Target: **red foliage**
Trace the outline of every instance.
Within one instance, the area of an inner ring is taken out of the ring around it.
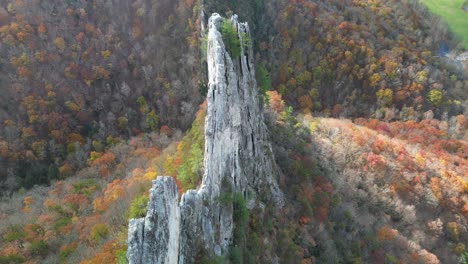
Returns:
[[[324,207],[320,206],[316,208],[315,207],[314,214],[315,218],[320,222],[323,223],[328,217],[328,209]]]
[[[160,129],[160,133],[163,134],[167,134],[165,135],[170,136],[172,133],[171,129],[166,125],[162,126]]]
[[[64,202],[71,205],[79,210],[83,209],[83,207],[89,204],[88,198],[85,196],[81,194],[69,194],[65,196],[63,200]]]
[[[371,169],[375,170],[379,170],[384,168],[386,164],[385,159],[380,155],[374,154],[373,152],[369,152],[367,155],[366,160],[367,164]]]
[[[380,248],[371,252],[371,259],[374,261],[371,263],[380,264],[384,264],[385,262],[385,251],[381,248]]]
[[[299,223],[302,225],[306,225],[310,223],[311,219],[309,217],[305,216],[301,216],[299,220]]]

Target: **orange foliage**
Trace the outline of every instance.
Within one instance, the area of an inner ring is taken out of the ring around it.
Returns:
[[[115,260],[118,249],[119,250],[125,249],[125,245],[118,243],[115,238],[114,240],[109,241],[102,246],[100,250],[95,256],[90,259],[82,261],[80,264],[96,264],[109,263],[109,261],[111,261]]]
[[[435,177],[432,177],[430,180],[430,181],[429,185],[432,192],[437,199],[440,200],[443,198],[442,191],[440,187],[440,179]]]
[[[101,156],[94,159],[94,161],[92,161],[92,166],[99,166],[106,165],[104,166],[110,165],[114,162],[116,157],[115,156],[112,152],[107,152]]]
[[[60,167],[59,168],[59,173],[61,178],[64,178],[68,176],[72,173],[73,170],[70,164],[66,163]]]
[[[386,149],[386,145],[385,141],[381,138],[379,137],[373,142],[372,147],[372,152],[376,154],[380,154],[382,151]]]
[[[107,166],[100,166],[98,171],[99,175],[103,177],[107,177],[109,174],[109,170]]]
[[[88,198],[85,196],[81,194],[67,194],[63,199],[64,202],[75,207],[79,210],[83,209],[84,206],[88,204]]]
[[[29,223],[24,226],[23,231],[25,232],[26,236],[25,235],[25,240],[29,242],[41,240],[43,239],[44,231],[44,229],[40,226],[36,224],[33,224]]]
[[[268,91],[266,92],[269,98],[269,102],[271,109],[277,113],[284,111],[285,107],[284,101],[282,99],[281,95],[276,91]]]
[[[127,187],[127,182],[128,181],[124,180],[117,179],[112,182],[108,184],[102,195],[98,197],[93,201],[93,205],[95,212],[102,212],[106,210],[110,204],[112,202],[116,200],[125,193],[125,191],[124,187]]]
[[[313,104],[312,100],[309,95],[304,95],[300,97],[299,97],[298,101],[299,101],[300,108],[305,112],[308,113],[312,110]]]
[[[47,32],[47,30],[44,24],[41,22],[38,27],[37,31],[39,32],[37,33],[41,33],[43,34]]]
[[[383,226],[383,227],[379,229],[377,233],[377,237],[380,241],[384,241],[391,240],[398,234],[398,231],[389,227],[390,226]]]
[[[31,210],[31,205],[33,201],[33,197],[31,196],[26,196],[23,200],[23,202],[24,206],[22,210],[24,211],[22,212],[30,212]]]

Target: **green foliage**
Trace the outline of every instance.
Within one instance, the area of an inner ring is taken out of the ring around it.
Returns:
[[[37,256],[43,256],[47,255],[49,251],[49,247],[48,244],[43,241],[35,241],[33,242],[32,242],[28,249],[31,254]]]
[[[243,262],[243,258],[241,249],[235,246],[233,247],[231,247],[229,253],[229,258],[231,262],[231,263],[236,264],[242,264]]]
[[[107,225],[103,223],[98,223],[92,227],[90,235],[90,240],[95,243],[99,243],[100,241],[105,239],[108,237],[109,233],[109,231]]]
[[[140,95],[137,99],[137,104],[138,104],[140,108],[140,112],[145,113],[147,110],[147,103],[145,97],[141,96]]]
[[[376,95],[378,99],[382,104],[383,106],[387,106],[391,104],[393,100],[393,92],[392,90],[387,88],[388,89],[379,89],[376,93]]]
[[[207,257],[206,256],[201,259],[200,264],[222,264],[226,263],[226,262],[225,258],[221,256],[217,256]]]
[[[65,249],[60,251],[59,254],[59,259],[60,263],[66,263],[66,259],[74,252],[76,251],[76,247],[66,247]]]
[[[75,183],[72,183],[73,188],[73,192],[77,194],[83,194],[88,197],[89,197],[94,190],[98,189],[99,186],[97,184],[95,180],[91,179],[84,179],[79,181]]]
[[[55,212],[62,216],[66,216],[67,214],[65,210],[59,205],[53,205],[48,207],[50,210]]]
[[[459,263],[462,264],[468,264],[468,251],[466,251],[460,256]]]
[[[247,49],[251,48],[252,42],[250,38],[247,34],[246,32],[242,32],[241,35],[242,39],[242,43],[245,49]]]
[[[181,182],[183,189],[193,189],[201,181],[203,164],[204,150],[204,121],[206,110],[201,110],[188,133],[184,137],[179,145],[176,156],[180,158],[180,165],[176,169],[177,179]]]
[[[293,115],[293,108],[290,106],[289,106],[285,108],[285,110],[280,113],[280,120],[289,123],[295,123],[295,119]]]
[[[54,164],[51,164],[48,169],[47,176],[47,177],[49,181],[58,179],[59,177],[59,171],[58,167]]]
[[[71,223],[71,219],[67,217],[61,217],[57,220],[56,220],[53,226],[53,227],[55,231],[59,231],[60,228],[66,226]]]
[[[16,254],[10,254],[12,255],[0,256],[0,264],[11,264],[22,263],[26,261],[26,260],[23,256]]]
[[[282,230],[282,231],[278,233],[277,238],[278,244],[281,245],[278,252],[279,256],[281,256],[283,261],[286,263],[298,263],[301,261],[295,253],[297,251],[297,247],[294,242],[290,235],[286,230]]]
[[[102,141],[94,140],[92,141],[92,145],[95,151],[100,152],[102,152],[103,151],[105,147],[101,142]]]
[[[206,58],[208,45],[208,31],[204,31],[203,33],[202,31],[202,35],[200,40],[201,44],[202,57],[203,59]]]
[[[158,123],[159,119],[154,110],[152,111],[146,115],[146,127],[152,131],[157,131],[158,129]]]
[[[26,235],[21,225],[12,225],[10,226],[9,227],[7,233],[3,235],[3,241],[8,242],[10,242],[23,239],[25,236]]]
[[[246,227],[249,218],[249,214],[244,197],[241,193],[235,193],[233,199],[233,205],[234,209],[233,216],[234,223],[236,224],[236,228],[242,228]]]
[[[35,185],[49,184],[48,175],[48,167],[43,164],[39,164],[35,162],[21,162],[17,173],[21,179],[20,185],[28,189],[33,187]]]
[[[226,206],[230,205],[233,201],[233,196],[231,192],[225,192],[221,193],[218,199],[219,201],[222,206]]]
[[[271,78],[269,72],[266,68],[264,63],[261,63],[256,65],[256,77],[258,88],[260,92],[261,95],[265,97],[266,96],[266,92],[270,90],[272,86]]]
[[[127,257],[126,259],[127,250],[121,249],[116,252],[116,264],[128,264]]]
[[[110,135],[106,138],[106,142],[107,146],[113,146],[119,143],[119,139],[115,137],[114,137],[111,135]]]
[[[140,218],[145,216],[146,215],[149,198],[147,194],[143,194],[139,196],[135,197],[131,203],[129,210],[129,219],[136,218]]]
[[[225,44],[227,50],[230,54],[233,60],[237,59],[240,55],[241,51],[241,45],[236,28],[232,25],[229,19],[224,19],[222,24],[221,27],[221,32],[224,44]]]
[[[438,90],[434,89],[432,89],[427,95],[426,99],[431,105],[436,106],[436,107],[440,105],[442,101],[442,92]]]
[[[249,216],[249,212],[246,206],[246,203],[242,193],[236,193],[232,196],[234,228],[233,235],[233,246],[230,250],[229,257],[232,263],[243,263],[243,258],[249,254],[248,250],[246,246],[247,242],[247,238],[248,232],[247,232]]]
[[[397,259],[392,255],[388,254],[386,254],[386,259],[388,263],[398,263]]]

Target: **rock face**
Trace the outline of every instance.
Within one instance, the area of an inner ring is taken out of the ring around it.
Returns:
[[[129,225],[129,230],[127,258],[130,263],[146,263],[150,264],[163,263],[177,263],[179,244],[180,216],[178,201],[178,190],[175,181],[170,177],[163,177],[159,176],[153,183],[153,187],[150,191],[150,200],[148,204],[148,211],[145,218],[135,219],[131,219]]]
[[[283,195],[278,187],[276,179],[279,171],[275,163],[268,137],[255,78],[252,48],[244,45],[250,42],[243,38],[251,38],[248,24],[237,22],[237,16],[232,16],[229,22],[236,31],[240,42],[240,56],[232,58],[223,41],[221,30],[224,18],[214,13],[208,21],[208,41],[207,56],[209,83],[207,116],[205,122],[205,142],[204,173],[201,187],[197,190],[190,190],[182,196],[179,210],[174,180],[168,177],[158,177],[154,182],[147,216],[143,219],[130,220],[127,257],[130,263],[193,263],[196,257],[201,254],[226,255],[232,242],[233,223],[233,204],[220,203],[220,195],[243,194],[249,208],[262,207],[262,203],[273,202],[280,208],[283,204]]]

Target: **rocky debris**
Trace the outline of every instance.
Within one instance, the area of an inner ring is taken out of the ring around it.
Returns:
[[[236,58],[232,58],[224,43],[221,28],[226,19],[217,14],[213,14],[208,21],[208,40],[207,55],[209,86],[207,98],[208,107],[205,123],[205,140],[204,173],[201,186],[198,190],[190,190],[182,196],[180,204],[180,216],[174,196],[177,191],[171,188],[176,185],[171,178],[159,177],[154,181],[148,213],[144,219],[130,220],[127,257],[131,263],[192,263],[199,254],[214,255],[226,255],[232,242],[233,224],[233,202],[221,204],[220,195],[243,194],[249,208],[257,207],[263,208],[263,203],[274,203],[280,208],[285,202],[276,180],[279,173],[268,138],[267,129],[264,122],[261,98],[258,93],[255,77],[252,48],[245,45],[250,42],[244,38],[250,38],[250,32],[247,23],[239,23],[236,15],[232,16],[229,22],[237,34],[240,41],[240,55]]]

